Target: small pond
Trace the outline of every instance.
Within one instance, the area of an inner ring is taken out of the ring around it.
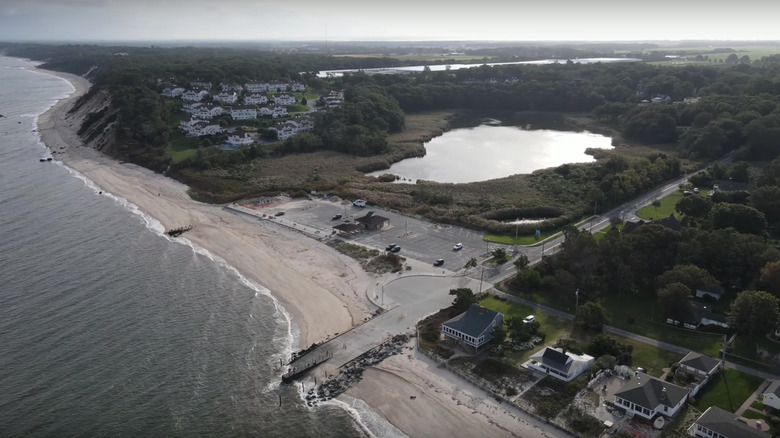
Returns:
[[[529,174],[536,170],[553,167],[568,163],[579,163],[595,161],[593,157],[584,152],[589,148],[612,149],[611,137],[585,132],[562,131],[546,129],[525,129],[513,126],[497,126],[496,121],[474,127],[454,129],[425,143],[426,153],[425,157],[405,159],[392,165],[389,169],[373,172],[367,175],[376,176],[391,173],[401,178],[398,182],[414,183],[419,179],[447,183],[465,183],[495,179],[517,174]]]

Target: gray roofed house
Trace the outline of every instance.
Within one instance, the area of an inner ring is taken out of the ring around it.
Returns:
[[[590,367],[596,361],[593,357],[585,354],[577,355],[571,352],[564,352],[559,349],[549,347],[545,347],[544,349],[532,355],[526,367],[542,372],[564,381],[570,381],[577,377]]]
[[[767,406],[770,406],[776,409],[780,409],[780,380],[773,380],[767,388],[762,394],[763,404]]]
[[[717,372],[718,368],[721,364],[720,360],[695,352],[691,351],[679,362],[681,370],[692,373],[698,374],[704,376],[709,376]]]
[[[361,217],[355,219],[355,222],[361,225],[368,230],[376,230],[384,228],[389,222],[388,218],[382,216],[376,215],[372,212],[368,212],[365,216]]]
[[[333,227],[332,228],[338,232],[344,234],[349,234],[353,233],[362,229],[362,227],[356,224],[340,224]]]
[[[670,418],[676,415],[687,399],[689,394],[689,390],[651,376],[642,372],[637,372],[634,378],[627,381],[622,390],[614,394],[614,403],[619,407],[625,409],[629,416],[636,415],[651,421],[660,414]]]
[[[479,348],[490,340],[494,328],[503,325],[504,317],[501,313],[484,307],[474,302],[467,311],[443,323],[441,327],[441,333],[447,338],[454,340],[459,344],[465,348],[471,348],[476,353]]]
[[[715,406],[710,406],[688,429],[688,434],[693,436],[707,438],[715,437],[732,438],[766,438],[768,435],[758,429],[752,428],[741,422],[736,419],[736,415]]]

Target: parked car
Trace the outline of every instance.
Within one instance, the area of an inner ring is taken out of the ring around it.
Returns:
[[[532,323],[536,320],[535,319],[534,315],[529,315],[523,319],[523,323],[529,324],[527,323]]]
[[[286,213],[284,211],[280,211],[276,213],[275,216],[282,216]]]
[[[438,259],[434,262],[434,266],[442,266],[444,263],[444,259]]]
[[[342,214],[337,214],[332,217],[332,220],[338,220],[342,218],[343,217]]]
[[[359,199],[353,202],[353,204],[354,206],[359,207],[361,208],[366,207],[366,201],[361,199]]]
[[[453,250],[461,250],[463,248],[463,244],[461,243],[457,243],[453,246]]]
[[[401,247],[399,246],[394,246],[391,250],[390,248],[390,252],[396,253],[400,251],[401,249]]]
[[[697,194],[699,193],[699,189],[698,188],[694,188],[693,191],[696,195]]]
[[[386,251],[392,251],[397,245],[393,243],[386,246]]]
[[[691,191],[685,190],[684,192],[683,190],[683,195],[685,196],[689,196],[693,194]]]

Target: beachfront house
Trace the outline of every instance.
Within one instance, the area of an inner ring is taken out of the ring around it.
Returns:
[[[245,104],[250,105],[260,105],[268,103],[268,99],[265,93],[254,93],[252,94],[245,95],[244,100]]]
[[[256,107],[252,106],[235,106],[231,108],[231,118],[234,120],[253,120],[257,118],[258,113]]]
[[[310,132],[314,130],[314,121],[311,117],[305,116],[297,116],[292,119],[288,122],[293,123],[296,125],[299,132]]]
[[[274,96],[273,97],[274,103],[278,105],[285,105],[287,106],[296,104],[296,100],[293,94],[278,94]]]
[[[271,105],[270,109],[272,110],[271,116],[274,118],[280,118],[289,116],[289,114],[287,110],[284,106],[276,105]]]
[[[637,416],[648,420],[652,420],[659,415],[671,418],[677,414],[688,398],[689,390],[661,380],[642,372],[637,372],[634,377],[628,380],[620,391],[614,394],[614,404],[618,407],[624,409],[629,417]]]
[[[212,87],[212,83],[211,82],[203,81],[194,81],[190,83],[190,87],[205,89],[203,90],[210,91]]]
[[[293,82],[291,86],[291,90],[294,92],[304,92],[305,90],[305,85],[301,83],[297,82]]]
[[[239,92],[243,91],[243,86],[237,83],[231,83],[221,83],[220,86],[221,90],[225,92]]]
[[[504,315],[499,312],[489,309],[474,303],[467,311],[445,322],[441,326],[441,333],[445,339],[453,341],[458,345],[468,351],[478,352],[480,347],[490,341],[494,329],[503,325],[504,319]]]
[[[568,382],[574,379],[580,375],[593,365],[595,361],[594,357],[586,354],[575,354],[569,351],[565,352],[558,348],[545,347],[544,349],[531,356],[530,360],[527,364],[528,368],[536,370],[549,375],[563,381]]]
[[[752,428],[741,422],[736,419],[736,415],[715,406],[711,406],[687,429],[688,435],[703,438],[767,438],[768,435],[758,429]]]
[[[780,380],[773,380],[767,388],[762,394],[762,401],[765,406],[769,406],[775,409],[780,409]]]

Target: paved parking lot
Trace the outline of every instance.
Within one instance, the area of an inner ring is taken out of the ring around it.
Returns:
[[[482,240],[483,233],[455,226],[434,224],[429,222],[375,208],[369,205],[364,208],[355,207],[350,203],[343,205],[343,201],[321,200],[296,200],[277,206],[268,208],[266,213],[272,215],[279,211],[284,211],[286,219],[320,230],[326,235],[332,231],[332,227],[341,223],[353,223],[355,219],[370,212],[389,218],[389,226],[384,229],[376,231],[363,231],[353,235],[352,239],[363,244],[383,251],[387,245],[393,243],[401,247],[400,255],[432,264],[435,260],[440,258],[445,260],[443,268],[454,271],[461,269],[470,258],[475,257],[478,261],[489,257],[488,252],[495,244],[488,244]],[[452,248],[455,243],[463,243],[463,249],[456,251]],[[333,220],[334,215],[342,214],[342,219]]]

